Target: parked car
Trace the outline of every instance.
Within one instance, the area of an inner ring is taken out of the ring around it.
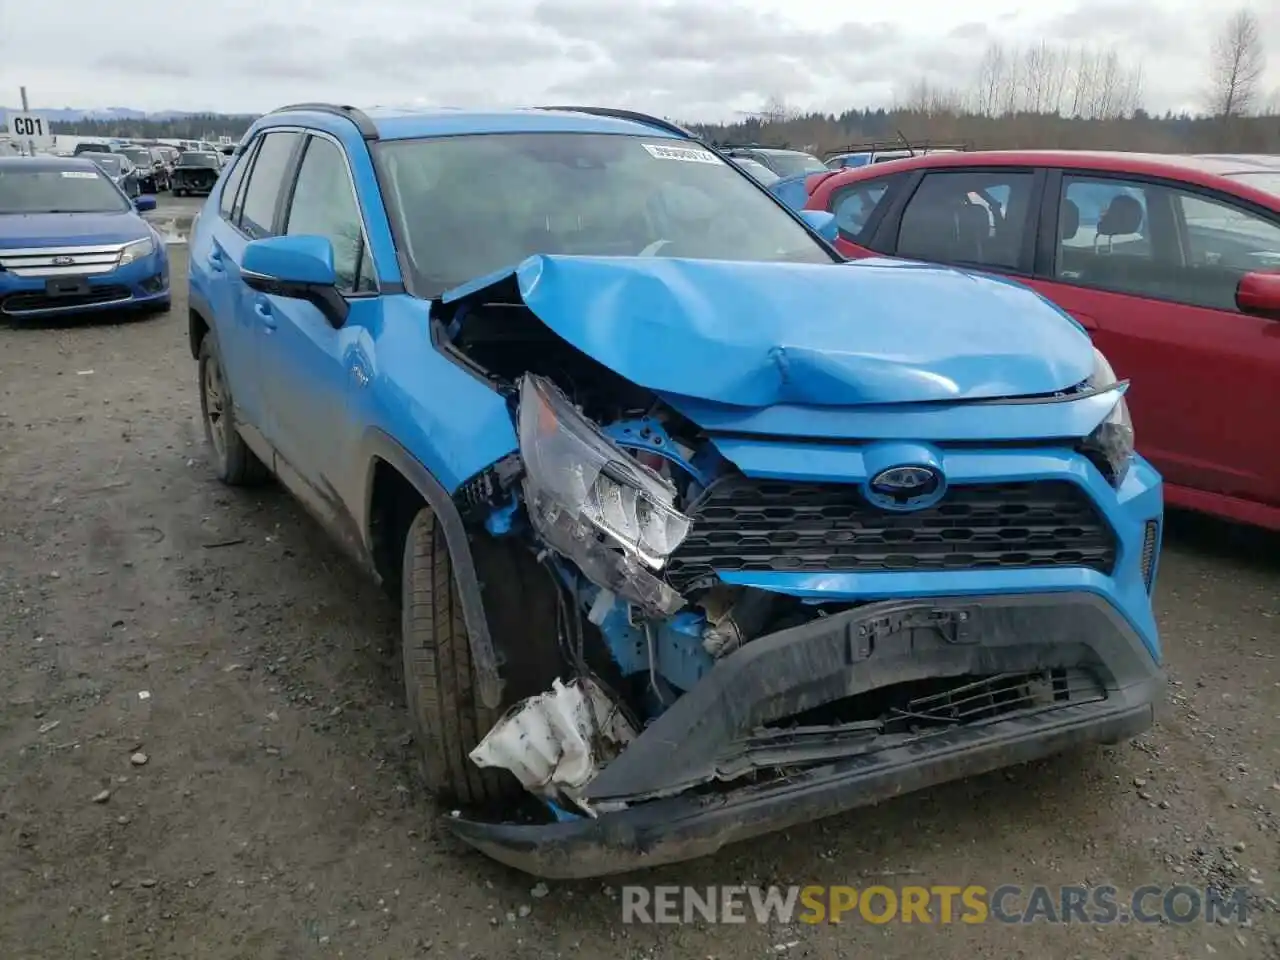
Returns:
[[[580,107],[488,113],[377,110],[306,104],[262,116],[200,212],[189,240],[190,339],[213,470],[233,487],[275,475],[401,602],[405,688],[428,785],[451,812],[444,827],[498,860],[544,876],[587,876],[698,856],[725,844],[935,783],[1095,741],[1116,742],[1147,728],[1163,679],[1151,600],[1162,521],[1161,478],[1134,450],[1123,386],[1081,328],[1030,289],[977,274],[891,261],[847,264],[827,242],[833,216],[781,206],[748,174],[674,124],[632,112]]]
[[[137,171],[139,187],[142,192],[153,194],[167,187],[167,175],[164,169],[163,160],[154,155],[149,147],[130,144],[115,147],[115,152],[128,157]]]
[[[102,159],[40,157],[36,158],[0,158],[0,315],[12,319],[92,312],[107,309],[166,310],[170,303],[168,256],[163,240],[138,213],[155,207],[155,199],[143,196],[131,201],[98,164]]]
[[[1165,476],[1169,503],[1280,530],[1280,446],[1259,439],[1274,435],[1280,403],[1280,158],[1237,156],[1167,156],[1115,153],[1020,151],[935,154],[832,175],[821,180],[807,201],[810,209],[834,211],[841,232],[836,246],[851,257],[887,255],[980,269],[1011,276],[1041,292],[1082,324],[1132,386],[1126,395],[1141,426],[1142,450]]]
[[[807,152],[790,149],[752,145],[725,145],[720,151],[732,159],[750,159],[770,169],[780,177],[789,177],[801,174],[824,171],[827,169],[820,160]]]
[[[88,152],[82,155],[93,162],[106,173],[109,178],[132,200],[141,194],[138,173],[127,155],[116,153]]]
[[[86,153],[110,153],[117,152],[112,144],[105,141],[81,141],[75,145],[73,152],[73,156],[80,156]]]
[[[216,152],[189,151],[182,154],[174,168],[171,180],[172,193],[176,196],[183,196],[193,194],[207,194],[211,191],[219,176],[223,166],[221,155]]]

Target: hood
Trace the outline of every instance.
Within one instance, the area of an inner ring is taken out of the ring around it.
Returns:
[[[882,259],[823,265],[644,258],[533,256],[515,268],[472,281],[441,296],[445,303],[500,289],[504,296],[515,293],[544,324],[578,349],[634,383],[653,390],[743,407],[765,407],[783,403],[826,406],[965,400],[1051,393],[1083,382],[1094,369],[1090,339],[1071,318],[1030,289],[1010,281],[929,265]]]
[[[145,221],[131,210],[116,213],[18,214],[0,215],[0,248],[45,247],[119,243],[140,239],[149,236],[149,228]]]

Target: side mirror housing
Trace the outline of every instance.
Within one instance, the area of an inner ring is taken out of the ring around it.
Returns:
[[[145,212],[155,210],[157,206],[156,197],[144,195],[134,198],[133,202],[136,212]]]
[[[334,251],[330,239],[321,236],[295,235],[254,240],[246,245],[241,266],[241,278],[250,288],[265,294],[309,301],[319,309],[334,327],[341,327],[347,319],[349,304],[336,288],[337,278],[334,262]]]
[[[1238,283],[1235,297],[1237,306],[1243,313],[1280,321],[1280,272],[1259,272],[1246,273]]]
[[[804,209],[799,211],[800,215],[812,229],[831,244],[838,238],[838,230],[835,215],[829,211]]]

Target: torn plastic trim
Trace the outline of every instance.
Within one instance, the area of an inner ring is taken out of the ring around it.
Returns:
[[[596,776],[597,770],[637,735],[621,708],[591,678],[576,678],[566,685],[556,678],[551,691],[522,700],[507,712],[468,755],[478,766],[510,770],[528,791],[543,798],[555,810],[562,811],[567,800],[592,817],[597,813],[581,798],[581,790]]]

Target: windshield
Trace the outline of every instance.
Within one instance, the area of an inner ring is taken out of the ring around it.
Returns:
[[[217,166],[218,162],[215,154],[202,152],[194,152],[188,151],[179,158],[179,165],[196,166]]]
[[[1256,172],[1257,171],[1227,174],[1232,179],[1238,180],[1253,188],[1265,191],[1280,197],[1280,171]]]
[[[123,155],[129,157],[135,166],[150,166],[152,162],[152,158],[149,152],[143,148],[129,148],[120,148],[118,152]]]
[[[124,165],[124,161],[122,157],[112,154],[104,154],[90,157],[96,164],[110,174],[115,175],[119,174],[123,171]]]
[[[380,143],[375,147],[400,247],[409,257],[418,294],[431,297],[466,281],[515,265],[534,254],[666,257],[828,263],[834,256],[747,176],[705,149],[683,140],[610,134],[533,133],[468,135]]]
[[[97,169],[24,169],[9,166],[0,168],[0,214],[79,213],[98,213],[123,212],[131,208],[127,200],[105,175]]]
[[[806,153],[794,152],[779,152],[768,154],[769,164],[778,175],[784,178],[805,173],[822,172],[828,169],[820,160]]]
[[[744,170],[765,186],[769,185],[781,179],[777,174],[759,162],[744,158],[736,158],[735,162]]]

